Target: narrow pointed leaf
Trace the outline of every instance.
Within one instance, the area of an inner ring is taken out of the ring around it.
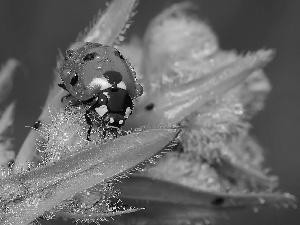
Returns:
[[[230,179],[231,180],[237,180],[235,181],[243,180],[247,185],[250,191],[251,190],[273,190],[278,184],[278,180],[276,176],[269,176],[265,174],[262,170],[258,169],[256,169],[244,163],[242,164],[238,162],[235,162],[226,158],[219,158],[217,163],[213,164],[213,166],[218,172],[220,174]]]
[[[0,186],[2,191],[0,195],[2,212],[0,217],[3,224],[28,224],[46,211],[51,209],[65,199],[75,194],[91,187],[103,181],[108,180],[150,158],[166,147],[177,135],[178,131],[174,129],[156,129],[134,133],[118,138],[100,146],[92,146],[88,149],[84,149],[73,155],[58,161],[50,165],[36,169],[24,174],[18,174],[6,179],[1,180]]]
[[[126,225],[134,224],[155,225],[166,225],[173,224],[171,225],[194,224],[214,224],[213,222],[218,219],[222,219],[226,218],[226,214],[220,209],[212,209],[196,205],[188,205],[169,203],[162,202],[132,201],[125,202],[131,205],[136,204],[145,207],[145,209],[118,217],[114,217],[114,220],[107,223],[110,225],[117,225],[121,224]]]
[[[136,4],[136,0],[125,0],[127,1],[119,0],[114,0],[109,6],[106,11],[92,27],[83,38],[83,42],[93,42],[100,43],[106,45],[112,45],[123,31],[123,30],[127,28],[126,26],[131,16]]]
[[[121,184],[120,182],[116,187],[121,189],[121,199],[127,199],[144,200],[148,202],[152,202],[172,203],[186,205],[194,205],[212,208],[215,207],[229,208],[259,206],[266,205],[289,205],[293,206],[295,202],[295,197],[289,194],[271,193],[218,193],[202,190],[198,190],[171,182],[151,178],[146,176],[138,175],[131,175],[129,179],[124,179]]]
[[[81,221],[89,220],[90,221],[96,221],[100,219],[98,218],[106,218],[123,215],[126,214],[136,212],[141,209],[129,209],[127,210],[115,212],[103,213],[98,213],[90,212],[87,214],[79,214],[76,212],[73,213],[61,211],[61,212],[56,213],[56,217],[57,216],[64,218],[70,218]]]
[[[125,215],[120,218],[115,218],[116,222],[122,220],[122,224],[130,224],[134,221],[138,221],[142,224],[179,224],[183,221],[191,223],[196,222],[210,221],[221,217],[225,217],[227,212],[251,207],[255,208],[261,206],[294,206],[295,202],[295,197],[288,194],[270,193],[217,193],[194,189],[171,182],[155,179],[140,175],[131,175],[129,179],[125,179],[120,183],[115,186],[121,190],[121,194],[120,198],[127,204],[133,205],[137,207],[144,207],[147,209]],[[114,224],[112,221],[110,224]]]
[[[0,120],[0,136],[12,125],[14,118],[15,106],[15,102],[13,102],[9,104],[2,114]]]
[[[5,177],[9,175],[9,173],[8,162],[14,160],[15,156],[15,152],[12,150],[13,148],[11,139],[9,138],[10,134],[9,132],[12,124],[14,120],[15,106],[15,102],[12,102],[6,107],[2,113],[0,120],[0,172],[0,179]]]
[[[272,58],[273,54],[272,50],[265,51],[261,50],[253,54],[248,54],[243,58],[238,60],[232,64],[225,67],[216,72],[194,81],[174,87],[173,88],[156,93],[151,94],[142,101],[137,103],[135,110],[132,116],[127,120],[126,127],[139,127],[145,125],[165,124],[169,125],[178,123],[197,109],[201,109],[202,106],[209,101],[223,94],[230,89],[236,86],[245,80],[253,71],[266,65]]]
[[[17,67],[19,64],[19,62],[17,60],[13,59],[9,59],[2,67],[0,71],[0,103],[4,101],[7,96],[10,92],[12,88],[13,82],[13,78],[14,72]]]

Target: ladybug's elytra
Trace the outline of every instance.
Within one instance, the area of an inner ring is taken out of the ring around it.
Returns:
[[[66,52],[66,56],[63,64],[60,69],[60,75],[63,83],[58,85],[68,91],[73,98],[73,105],[82,104],[88,104],[89,108],[86,112],[86,120],[90,127],[88,134],[88,140],[92,126],[92,122],[88,114],[95,111],[108,127],[114,127],[119,128],[124,125],[125,121],[133,111],[133,100],[142,94],[142,86],[136,82],[135,74],[132,68],[118,50],[109,46],[104,46],[98,43],[82,42],[76,42],[70,46]]]

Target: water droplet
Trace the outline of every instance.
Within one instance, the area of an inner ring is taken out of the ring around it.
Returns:
[[[205,218],[203,221],[205,225],[207,225],[211,224],[209,219]]]
[[[213,43],[209,41],[208,41],[203,44],[204,54],[207,55],[211,54],[216,50],[216,46],[215,43]]]
[[[259,200],[260,204],[265,204],[265,199],[261,198],[257,199]]]
[[[96,70],[101,71],[103,69],[102,66],[103,65],[99,65],[95,67]]]
[[[100,61],[102,58],[100,55],[96,55],[95,60]]]
[[[244,112],[242,104],[238,103],[234,105],[234,114],[238,115],[242,115]]]
[[[284,208],[289,208],[289,204],[285,203],[282,205]]]
[[[69,74],[67,75],[71,74],[71,69],[66,69],[62,72],[67,74]]]
[[[94,175],[98,176],[102,176],[104,174],[102,173],[98,172],[100,173],[95,173]]]
[[[121,35],[120,37],[119,35],[119,41],[122,42],[124,41],[125,37]]]
[[[259,209],[256,207],[253,208],[254,213],[258,213]]]

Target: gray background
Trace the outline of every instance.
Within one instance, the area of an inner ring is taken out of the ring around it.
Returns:
[[[225,0],[201,0],[195,1],[199,6],[199,15],[213,27],[220,40],[221,47],[225,49],[236,49],[240,52],[268,47],[277,49],[276,59],[265,69],[273,85],[273,90],[266,103],[266,108],[253,119],[254,128],[253,132],[266,151],[266,166],[273,168],[273,173],[279,176],[281,185],[279,189],[293,193],[300,198],[300,185],[299,164],[300,154],[299,148],[300,134],[299,130],[300,124],[300,75],[300,0]],[[48,86],[52,79],[52,71],[55,66],[58,47],[64,51],[71,41],[73,41],[78,33],[89,23],[100,7],[104,7],[104,0],[66,0],[62,1],[38,0],[23,1],[9,0],[0,0],[0,62],[4,62],[9,57],[14,57],[22,61],[24,65],[23,69],[19,69],[15,81],[13,93],[5,103],[17,98],[17,110],[14,129],[16,150],[18,149],[29,131],[25,126],[31,125],[40,112],[48,91]],[[223,221],[218,224],[229,224],[296,225],[300,224],[300,216],[299,209],[277,210],[273,208],[261,210],[255,215],[251,210],[238,212],[232,215],[228,221]],[[142,35],[150,19],[164,8],[176,1],[150,1],[142,0],[138,8],[139,13],[134,17],[134,23],[128,33]],[[58,221],[54,222],[43,221],[42,224],[58,224]]]

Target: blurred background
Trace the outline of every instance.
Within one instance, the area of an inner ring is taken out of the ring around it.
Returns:
[[[274,0],[196,0],[192,1],[199,6],[199,17],[211,25],[219,38],[221,49],[235,49],[239,52],[253,51],[262,48],[273,48],[277,50],[276,57],[265,70],[272,84],[273,89],[266,103],[265,109],[256,116],[252,122],[255,127],[251,130],[265,150],[266,160],[265,166],[272,168],[272,174],[280,176],[280,190],[294,194],[300,199],[300,150],[298,141],[300,141],[300,29],[300,0],[292,0],[278,1]],[[30,126],[39,115],[47,95],[52,78],[52,71],[56,64],[56,57],[59,48],[64,52],[70,43],[75,40],[78,33],[86,27],[100,8],[105,9],[105,0],[67,0],[61,1],[39,0],[24,1],[8,0],[0,0],[0,64],[4,63],[10,57],[16,58],[22,62],[22,67],[18,70],[13,90],[13,94],[7,99],[6,104],[15,99],[17,100],[16,116],[14,125],[15,149],[19,149],[29,130],[26,126]],[[245,225],[261,224],[266,225],[300,225],[300,214],[299,209],[276,209],[272,208],[260,210],[257,214],[250,210],[237,212],[229,216],[228,220],[219,222],[218,224]],[[134,23],[127,33],[128,37],[134,35],[142,36],[150,20],[163,9],[176,1],[169,0],[151,1],[141,1],[137,9],[138,13],[133,19]],[[42,221],[42,224],[59,224],[59,221]]]

